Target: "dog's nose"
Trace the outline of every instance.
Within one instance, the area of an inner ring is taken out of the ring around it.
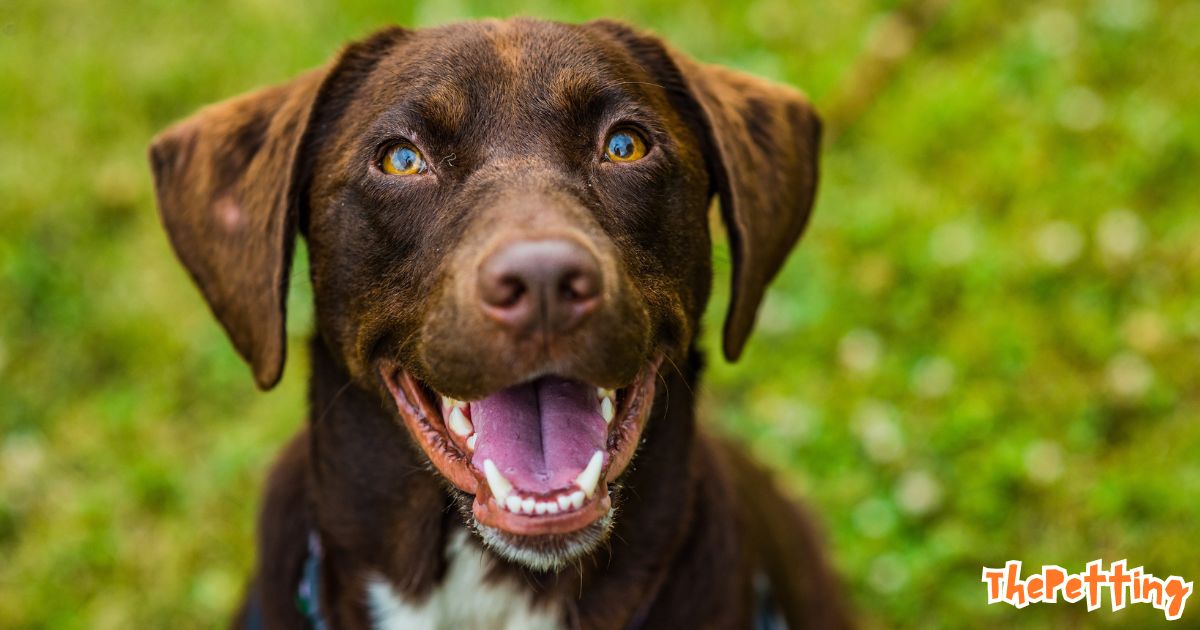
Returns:
[[[601,273],[596,259],[584,246],[565,239],[517,241],[503,246],[491,254],[481,263],[478,278],[482,309],[488,316],[516,332],[523,333],[539,328],[552,332],[565,332],[575,327],[599,305],[602,288]]]

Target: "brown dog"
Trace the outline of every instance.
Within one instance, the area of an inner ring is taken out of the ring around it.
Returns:
[[[522,19],[463,24],[417,31],[389,28],[349,46],[330,64],[287,83],[207,108],[159,135],[150,151],[163,221],[174,247],[263,389],[280,378],[285,354],[284,308],[295,232],[308,239],[317,326],[312,340],[311,422],[284,452],[271,475],[261,522],[258,567],[237,622],[246,627],[589,627],[745,627],[786,621],[792,627],[842,627],[850,625],[811,528],[760,470],[697,428],[693,409],[700,359],[694,344],[711,283],[708,207],[718,193],[733,252],[733,296],[724,332],[724,354],[734,360],[743,348],[765,289],[805,227],[815,191],[820,123],[804,97],[793,90],[682,57],[654,37],[611,22],[567,25]]]

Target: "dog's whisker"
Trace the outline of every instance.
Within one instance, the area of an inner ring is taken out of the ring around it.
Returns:
[[[316,425],[321,423],[334,407],[339,398],[347,391],[352,384],[352,380],[348,379],[335,393],[320,415],[314,420],[313,424]]]
[[[644,81],[618,81],[603,85],[604,88],[625,85],[647,85],[660,88],[665,90],[666,88],[662,85],[657,83]]]
[[[680,379],[688,389],[690,394],[695,398],[695,393],[684,373],[669,355],[664,354],[666,360],[670,363],[676,374],[681,377]]]
[[[669,382],[660,374],[656,375],[658,379],[662,384],[664,394],[663,413],[663,417],[669,417],[670,401],[670,393]]]

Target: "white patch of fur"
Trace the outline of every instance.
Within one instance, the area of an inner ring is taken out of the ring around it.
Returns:
[[[382,575],[370,578],[366,586],[368,605],[374,628],[381,630],[488,628],[523,630],[553,629],[561,627],[563,612],[550,605],[536,605],[525,585],[512,580],[486,582],[485,578],[491,565],[491,559],[479,547],[469,544],[467,531],[459,530],[452,535],[446,549],[448,565],[443,581],[425,600],[418,603],[408,603]]]

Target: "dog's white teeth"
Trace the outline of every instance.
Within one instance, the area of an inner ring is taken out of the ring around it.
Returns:
[[[450,429],[460,436],[465,437],[469,436],[474,432],[472,423],[466,416],[462,407],[454,406],[449,413],[448,424]]]
[[[466,444],[469,450],[474,451],[477,438],[477,435],[473,434],[466,440]]]
[[[613,399],[610,397],[604,397],[600,403],[600,413],[606,424],[611,423],[615,415],[615,405]]]
[[[603,455],[602,451],[596,451],[583,471],[579,474],[575,480],[576,484],[583,493],[589,498],[593,495],[600,477],[603,460]]]
[[[513,486],[500,472],[492,460],[486,459],[484,462],[484,470],[486,479],[490,489],[498,504],[504,504],[507,499],[516,497],[512,494]]]
[[[442,396],[442,402],[445,408],[463,408],[467,406],[466,402],[451,398],[446,396]]]
[[[615,415],[615,400],[616,394],[614,390],[603,388],[597,388],[597,396],[599,400],[599,411],[601,415],[606,423],[611,423]]]
[[[535,515],[554,515],[581,507],[585,501],[584,493],[577,490],[570,493],[562,494],[553,499],[540,501],[532,497],[523,497],[514,492],[503,498],[497,497],[497,504],[499,508],[516,514]]]
[[[586,467],[575,480],[577,489],[560,493],[552,498],[541,500],[531,496],[523,496],[517,492],[509,481],[503,477],[492,460],[488,459],[484,460],[483,465],[486,480],[499,508],[515,514],[532,515],[553,515],[581,508],[588,499],[593,496],[600,480],[603,458],[603,451],[596,451]]]

